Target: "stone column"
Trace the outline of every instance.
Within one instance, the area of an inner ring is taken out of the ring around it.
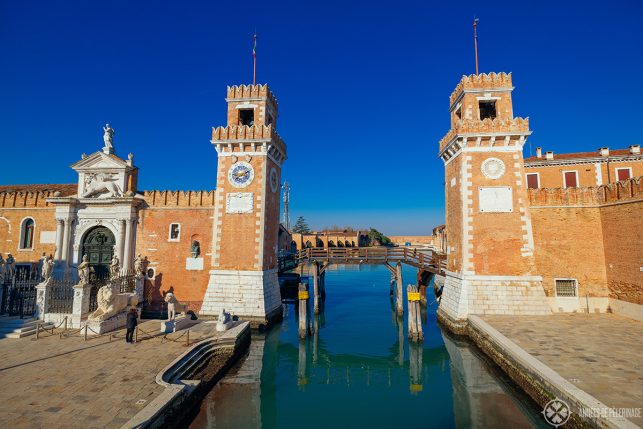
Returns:
[[[71,227],[71,219],[67,217],[64,221],[63,239],[62,248],[62,252],[61,259],[65,261],[65,267],[68,267],[70,264],[70,256],[69,247]]]
[[[50,282],[51,284],[51,278],[41,283],[36,286],[36,307],[35,318],[39,319],[44,321],[44,317],[48,310],[47,306],[48,302],[49,296],[51,289]]]
[[[84,314],[88,313],[89,309],[89,304],[91,284],[85,283],[74,285],[73,309],[72,314],[71,322],[73,328],[79,328]]]
[[[62,219],[56,219],[56,237],[55,260],[57,261],[61,260],[62,256],[63,231],[64,223]]]
[[[126,222],[125,235],[124,253],[122,261],[122,266],[125,272],[131,268],[131,251],[132,245],[131,241],[132,233],[132,219],[126,219],[125,224]]]
[[[120,240],[119,247],[119,252],[118,256],[121,262],[121,264],[124,264],[125,257],[124,253],[125,253],[126,240],[125,233],[126,227],[126,223],[125,219],[119,219],[119,242]]]

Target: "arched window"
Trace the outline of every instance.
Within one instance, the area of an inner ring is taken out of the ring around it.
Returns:
[[[309,240],[307,242],[306,240],[305,246],[306,244],[306,248],[312,248],[312,244]]]
[[[20,249],[29,249],[33,248],[33,241],[34,237],[35,223],[32,218],[25,218],[22,223],[21,226],[20,245]]]
[[[333,240],[329,240],[328,243],[328,247],[335,247],[335,244]]]

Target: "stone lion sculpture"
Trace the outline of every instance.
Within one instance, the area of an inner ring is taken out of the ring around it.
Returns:
[[[121,196],[122,193],[117,183],[114,181],[117,179],[106,173],[96,173],[92,175],[89,175],[86,181],[84,193],[82,195],[83,199],[94,196],[105,197],[116,197]]]
[[[182,304],[175,296],[172,292],[168,292],[163,300],[168,304],[168,320],[174,320],[177,312],[181,313],[182,316],[185,316],[187,311],[187,304]]]
[[[103,321],[118,314],[124,310],[129,306],[134,307],[139,303],[136,294],[130,293],[119,293],[115,294],[111,285],[107,284],[99,289],[97,295],[98,308],[88,316],[88,320],[93,321]]]

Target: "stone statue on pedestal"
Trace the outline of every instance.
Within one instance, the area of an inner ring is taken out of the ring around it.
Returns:
[[[141,256],[141,254],[138,254],[134,261],[134,265],[135,275],[138,279],[139,278],[144,276],[143,270],[144,272],[143,260]]]
[[[5,273],[6,277],[11,278],[15,275],[15,260],[11,253],[9,253],[6,260],[5,265]]]
[[[55,265],[52,254],[51,256],[47,257],[43,260],[41,272],[42,278],[43,278],[43,282],[48,282],[51,278],[53,271],[54,265]]]
[[[79,264],[77,268],[79,280],[79,284],[88,284],[89,282],[90,271],[91,269],[90,265],[88,261],[88,256],[84,254],[82,260],[81,264]]]
[[[104,133],[104,140],[105,148],[110,149],[114,148],[113,147],[113,137],[115,133],[114,129],[109,126],[111,125],[107,124],[103,127]]]
[[[184,317],[188,306],[179,302],[179,301],[172,292],[168,292],[164,299],[168,306],[168,320],[174,320],[177,312],[181,313]]]
[[[120,273],[120,263],[118,257],[115,255],[113,255],[112,260],[110,266],[110,279],[114,279],[118,277]]]

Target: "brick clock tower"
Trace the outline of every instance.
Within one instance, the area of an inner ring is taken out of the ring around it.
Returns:
[[[469,314],[546,314],[550,312],[542,285],[542,278],[535,272],[534,246],[522,151],[524,143],[530,134],[528,119],[514,117],[511,95],[513,89],[511,74],[492,73],[464,76],[450,97],[451,129],[441,141],[439,154],[445,165],[446,226],[447,234],[447,273],[439,313],[441,320],[462,325]]]
[[[201,314],[218,315],[222,308],[236,315],[260,325],[281,317],[281,302],[277,274],[278,269],[277,246],[279,225],[281,165],[286,158],[286,146],[276,131],[277,102],[267,85],[241,85],[227,88],[227,100],[228,105],[227,126],[213,128],[211,141],[218,153],[217,180],[213,228],[212,266]]]

